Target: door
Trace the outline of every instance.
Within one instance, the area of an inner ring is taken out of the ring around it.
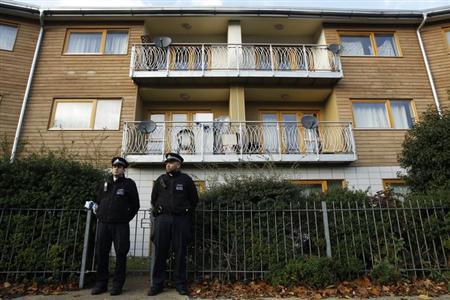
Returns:
[[[279,133],[277,125],[278,117],[277,113],[262,113],[262,123],[263,153],[275,153],[279,152]]]
[[[193,120],[194,124],[192,129],[195,137],[195,154],[201,154],[203,150],[203,154],[213,154],[214,135],[213,124],[213,113],[193,113]]]
[[[311,129],[304,128],[303,141],[303,145],[302,150],[307,153],[316,153],[317,150],[318,152],[319,146],[319,128]],[[300,112],[301,117],[306,116],[312,116],[318,119],[318,113],[316,112],[308,112],[302,111],[304,112]]]
[[[282,142],[283,147],[282,148],[283,152],[290,154],[299,153],[300,148],[299,141],[299,135],[298,126],[299,122],[297,113],[282,113],[281,116],[282,122],[281,126]]]
[[[159,113],[161,114],[151,114],[150,116],[150,120],[155,122],[156,124],[156,129],[152,132],[149,135],[147,146],[147,152],[153,154],[165,153],[165,149],[163,149],[164,145],[164,134],[165,125],[164,127],[165,118],[165,114]]]

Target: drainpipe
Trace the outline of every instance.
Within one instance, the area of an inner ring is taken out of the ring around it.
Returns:
[[[13,145],[10,160],[11,164],[15,161],[17,149],[18,147],[20,136],[21,131],[24,119],[25,112],[29,97],[29,94],[31,89],[33,77],[39,54],[41,44],[44,32],[44,10],[40,9],[40,30],[35,50],[30,70],[27,84],[24,96],[19,119],[17,127]]]
[[[416,31],[420,47],[425,65],[428,77],[431,87],[433,96],[436,106],[438,112],[441,117],[442,113],[439,101],[434,82],[430,68],[427,56],[425,50],[420,32],[420,31],[424,25],[427,19],[427,13],[423,13],[423,19]]]

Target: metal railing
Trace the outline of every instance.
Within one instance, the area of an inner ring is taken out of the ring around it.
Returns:
[[[292,44],[193,44],[173,44],[166,48],[157,47],[153,44],[133,44],[130,69],[131,77],[135,71],[147,71],[151,72],[160,71],[203,71],[201,72],[228,70],[237,71],[241,70],[262,71],[294,71],[317,72],[323,71],[332,72],[341,72],[340,56],[332,52],[327,45]]]
[[[0,249],[0,277],[6,281],[19,279],[26,276],[34,278],[51,276],[55,279],[62,279],[71,274],[79,276],[83,254],[83,240],[86,229],[86,211],[74,209],[44,209],[22,208],[3,208],[0,212],[0,236],[2,245]]]
[[[156,122],[156,129],[150,133],[146,133],[145,122],[125,122],[122,151],[125,155],[136,154],[156,155],[163,154],[170,151],[188,155],[197,155],[201,157],[208,155],[219,156],[234,155],[242,159],[245,155],[262,155],[267,154],[274,155],[308,155],[331,154],[355,154],[354,139],[350,122],[323,122],[315,129],[305,129],[300,122],[271,122],[249,121],[247,122]]]
[[[222,203],[218,201],[214,203],[200,202],[195,214],[193,239],[188,249],[188,274],[192,279],[217,278],[231,280],[264,279],[272,266],[286,263],[292,259],[312,255],[333,257],[344,263],[356,258],[361,264],[361,273],[370,271],[378,262],[388,258],[403,271],[417,276],[429,274],[433,271],[449,271],[448,250],[444,244],[450,239],[445,223],[449,208],[440,202],[431,201],[427,205],[408,201],[395,203],[319,202],[247,203]],[[90,211],[62,209],[2,209],[0,216],[0,232],[2,239],[2,246],[0,250],[0,276],[7,280],[29,277],[45,277],[62,278],[69,274],[79,275],[80,287],[84,286],[85,274],[95,272],[95,219]],[[130,224],[131,242],[128,265],[129,271],[149,272],[151,268],[152,246],[150,239],[153,223],[150,209],[141,210]],[[173,259],[169,259],[170,270]]]

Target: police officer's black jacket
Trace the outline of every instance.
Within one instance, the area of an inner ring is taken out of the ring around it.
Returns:
[[[127,223],[131,221],[138,211],[140,206],[137,188],[135,182],[131,179],[123,177],[119,177],[114,183],[113,177],[111,175],[99,188],[97,195],[97,201],[98,206],[96,215],[99,221],[105,223]]]
[[[151,202],[153,209],[160,209],[159,213],[170,213],[183,215],[184,214],[190,214],[194,211],[198,201],[198,196],[196,187],[192,179],[186,174],[178,171],[176,172],[167,173],[158,177],[154,184],[151,197]]]

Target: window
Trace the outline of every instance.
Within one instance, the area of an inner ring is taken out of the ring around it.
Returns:
[[[384,128],[407,129],[411,128],[413,124],[413,114],[411,101],[405,100],[357,100],[353,102],[353,109],[354,123],[356,128]]]
[[[400,56],[398,47],[398,43],[394,34],[392,33],[378,33],[369,32],[365,33],[343,33],[340,37],[343,50],[343,55],[350,56]]]
[[[65,54],[126,54],[128,46],[128,30],[117,30],[87,29],[83,30],[68,30],[68,37],[66,43]]]
[[[202,193],[205,192],[206,189],[205,182],[206,181],[194,180],[194,183],[197,189],[198,193]]]
[[[445,36],[447,44],[447,45],[450,51],[450,28],[445,28],[444,31]]]
[[[4,24],[0,24],[0,50],[4,50],[11,51],[13,50],[17,34],[18,28],[17,26],[13,25]]]
[[[319,111],[275,111],[271,112],[267,111],[262,111],[260,117],[262,122],[263,140],[263,145],[265,153],[277,153],[280,149],[284,153],[298,153],[301,151],[312,152],[316,152],[317,140],[315,130],[307,129],[307,130],[303,128],[300,122],[303,116],[313,116],[319,118]],[[279,136],[281,136],[281,145],[279,145]]]
[[[342,188],[346,186],[346,184],[345,180],[293,180],[290,182],[300,185],[304,190],[302,191],[306,194],[308,194],[320,192],[326,192],[334,190],[338,188]]]
[[[106,129],[109,130],[118,130],[119,128],[121,106],[122,100],[93,100],[87,99],[85,100],[55,100],[51,121],[50,129],[77,130],[91,129],[98,130]]]
[[[409,187],[408,187],[402,179],[383,179],[383,182],[384,190],[388,190],[388,189],[402,198],[407,195],[410,191]]]

